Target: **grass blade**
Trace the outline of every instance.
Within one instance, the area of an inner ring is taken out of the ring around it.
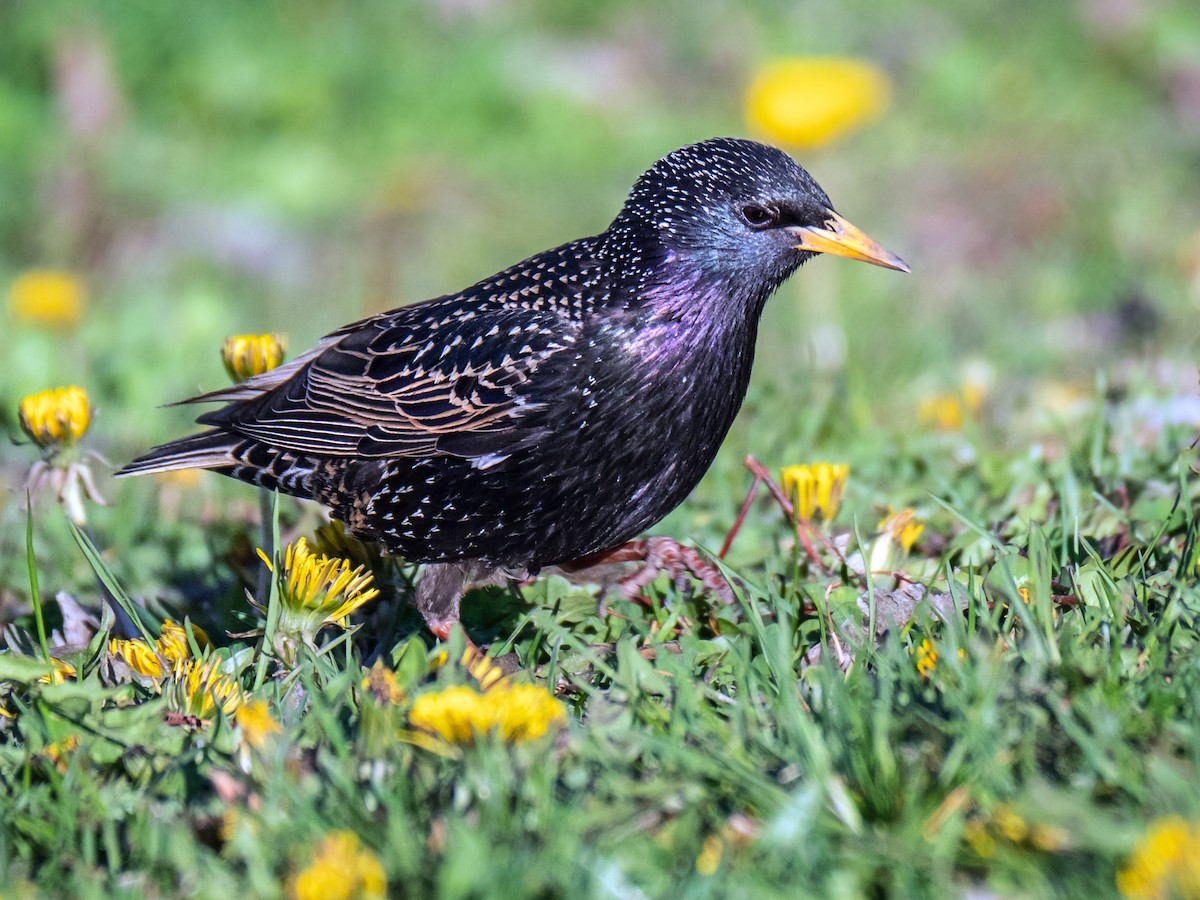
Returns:
[[[40,647],[44,659],[49,662],[50,658],[39,588],[39,582],[33,540],[33,526],[32,501],[28,491],[26,497],[26,559],[30,585],[30,595],[35,617],[36,627]]]
[[[68,519],[68,525],[74,538],[94,572],[112,599],[131,620],[146,643],[153,646],[156,640],[143,621],[140,610],[120,585],[88,535],[78,526]]]

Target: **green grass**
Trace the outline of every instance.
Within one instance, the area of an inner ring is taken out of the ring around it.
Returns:
[[[217,352],[224,334],[287,327],[293,352],[361,313],[452,290],[550,244],[604,227],[636,174],[669,148],[718,133],[742,133],[741,92],[759,61],[783,53],[851,53],[883,64],[895,82],[889,115],[840,144],[799,154],[849,218],[913,264],[910,277],[822,259],[806,267],[767,308],[751,394],[714,467],[686,504],[654,529],[713,551],[720,545],[752,480],[740,461],[751,453],[770,468],[828,458],[852,468],[843,511],[824,528],[842,554],[809,561],[777,506],[756,502],[727,559],[739,602],[728,610],[659,578],[642,604],[611,596],[601,618],[595,590],[550,576],[520,590],[476,592],[463,610],[468,635],[520,660],[518,679],[555,688],[570,713],[564,729],[536,742],[431,750],[406,721],[413,699],[472,678],[440,655],[410,607],[411,568],[375,561],[380,597],[286,673],[258,651],[260,619],[248,604],[262,532],[255,491],[206,474],[197,483],[112,479],[92,460],[109,507],[89,506],[89,549],[45,493],[27,519],[22,485],[36,449],[6,442],[0,454],[0,703],[16,717],[0,720],[0,894],[19,896],[281,896],[326,833],[348,828],[381,860],[394,896],[1070,896],[1113,896],[1116,874],[1156,818],[1200,819],[1196,433],[1196,124],[1186,85],[1200,48],[1200,16],[1182,0],[1115,22],[1102,4],[837,5],[599,3],[578,6],[361,4],[84,4],[16,2],[0,38],[0,286],[38,264],[75,271],[88,287],[88,311],[76,328],[54,331],[3,319],[0,419],[17,440],[14,410],[22,394],[67,382],[86,386],[98,410],[84,445],[117,463],[190,427],[187,412],[156,407],[224,381]],[[209,633],[228,666],[284,729],[263,751],[246,754],[226,717],[198,729],[169,714],[169,699],[115,676],[104,642],[186,616]],[[897,568],[963,610],[942,620],[924,605],[869,640],[868,621],[883,622],[897,581],[855,573],[887,508],[914,508],[927,528]],[[91,139],[65,125],[53,62],[91,34],[109,59],[120,114]],[[959,390],[982,369],[991,381],[982,408],[946,432],[919,417],[921,398]],[[407,699],[382,708],[359,689],[366,663],[394,667]],[[287,499],[278,505],[282,539],[314,534],[320,513]],[[38,619],[54,654],[76,663],[81,678],[46,685]],[[64,648],[60,590],[97,618]],[[927,640],[939,655],[932,672],[917,670]],[[77,736],[58,764],[45,748]]]
[[[257,688],[285,730],[244,770],[227,720],[197,730],[169,722],[162,699],[130,685],[113,685],[98,641],[73,657],[84,677],[57,686],[36,683],[44,668],[10,654],[1,657],[13,711],[0,751],[5,880],[34,882],[46,894],[275,894],[330,829],[351,829],[377,853],[397,893],[445,896],[790,896],[800,884],[816,895],[942,896],[984,886],[1002,895],[1111,895],[1116,871],[1149,821],[1169,814],[1200,816],[1197,637],[1196,486],[1179,430],[1162,433],[1155,446],[1113,454],[1146,432],[1118,428],[1122,405],[1099,402],[1055,460],[984,456],[986,442],[933,433],[852,475],[845,557],[873,540],[872,504],[923,494],[927,529],[902,568],[963,606],[964,615],[941,622],[927,606],[876,642],[865,641],[864,581],[830,556],[819,567],[796,553],[792,530],[772,503],[756,504],[734,546],[740,604],[727,610],[658,582],[645,606],[613,597],[599,619],[595,594],[551,576],[517,597],[499,590],[472,595],[464,616],[470,635],[518,655],[523,678],[555,686],[571,709],[570,724],[558,737],[512,747],[493,739],[443,755],[404,739],[404,707],[382,710],[357,690],[365,655],[378,653],[396,669],[409,697],[471,679],[455,665],[436,668],[413,614],[396,617],[410,591],[406,572],[389,563],[377,572],[385,593],[355,638]],[[690,532],[701,545],[715,546],[737,507],[731,503],[707,525],[693,513]],[[253,639],[216,641],[251,686]],[[247,614],[239,585],[228,582],[216,609],[191,608],[193,616]],[[81,741],[59,770],[44,747],[71,734]],[[835,665],[828,624],[834,622],[853,661],[846,672]],[[928,639],[940,653],[932,673],[917,671],[918,645]],[[893,581],[881,577],[871,587],[880,609]],[[696,868],[706,847],[720,862],[709,875]],[[817,665],[803,662],[814,644],[826,649]]]

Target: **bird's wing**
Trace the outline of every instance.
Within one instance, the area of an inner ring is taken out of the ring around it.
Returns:
[[[579,319],[560,305],[512,302],[513,294],[492,295],[475,305],[458,296],[405,308],[364,321],[330,342],[316,355],[294,361],[295,370],[281,383],[265,382],[256,397],[235,396],[229,405],[199,418],[199,422],[228,429],[281,448],[321,456],[386,457],[448,454],[475,458],[502,455],[537,440],[540,417],[529,416],[560,395],[559,380],[578,358],[573,348],[580,329]]]
[[[365,326],[379,316],[375,316],[349,324],[325,336],[313,347],[291,360],[275,368],[228,387],[218,389],[168,404],[168,406],[175,406],[215,402],[230,402],[255,398],[285,382],[348,333]]]

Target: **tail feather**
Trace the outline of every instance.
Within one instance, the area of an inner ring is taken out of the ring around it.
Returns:
[[[135,459],[115,473],[117,477],[195,468],[208,469],[219,469],[239,464],[234,451],[241,439],[228,433],[214,429],[164,444]]]
[[[272,447],[256,440],[214,429],[162,445],[134,460],[115,473],[117,477],[195,468],[212,470],[236,479],[296,496],[312,497],[311,481],[316,460],[290,451]]]

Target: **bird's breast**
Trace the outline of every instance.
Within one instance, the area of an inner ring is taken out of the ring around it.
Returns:
[[[559,562],[612,546],[632,538],[661,519],[683,501],[710,466],[741,405],[748,383],[753,353],[753,333],[688,328],[677,322],[652,322],[595,340],[577,389],[557,404],[562,426],[537,454],[548,453],[561,462],[545,482],[561,500],[556,508],[563,540],[553,555],[558,559],[540,559],[539,563]]]

